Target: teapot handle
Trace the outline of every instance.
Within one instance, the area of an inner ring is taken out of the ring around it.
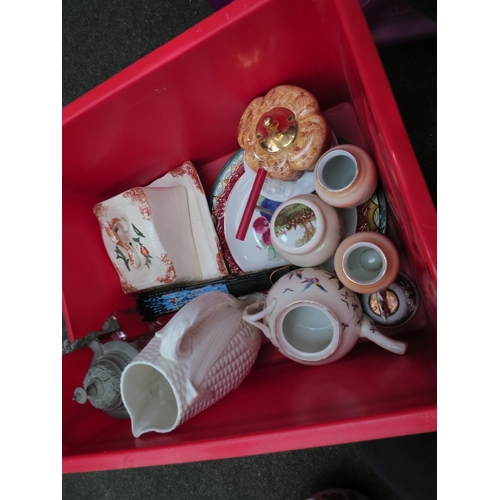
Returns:
[[[267,306],[257,313],[251,314],[251,310],[258,307],[265,305],[265,301],[249,305],[245,309],[243,313],[243,320],[261,330],[265,336],[269,339],[271,339],[271,334],[269,329],[261,320],[273,311],[277,302],[277,299],[273,298]]]
[[[381,347],[394,353],[402,355],[406,352],[408,345],[407,343],[391,339],[391,338],[383,335],[378,331],[371,320],[364,314],[361,326],[361,331],[360,338],[367,338]]]

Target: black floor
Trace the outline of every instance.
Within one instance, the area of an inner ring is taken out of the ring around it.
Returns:
[[[64,475],[62,482],[64,499],[173,499],[177,500],[190,499],[252,499],[301,500],[323,489],[335,487],[350,487],[374,500],[395,500],[406,499],[431,500],[436,497],[436,433],[422,435],[234,459],[133,469]],[[211,14],[214,10],[207,0],[63,0],[63,87],[62,104],[66,105],[111,76]],[[382,48],[380,54],[409,135],[433,199],[436,204],[436,38]]]
[[[75,500],[98,499],[102,500],[127,499],[155,500],[159,499],[192,500],[305,500],[315,493],[329,488],[338,487],[350,488],[367,496],[371,500],[397,500],[406,499],[431,500],[436,498],[436,434],[426,434],[364,443],[325,447],[241,458],[123,470],[63,475],[63,498]]]

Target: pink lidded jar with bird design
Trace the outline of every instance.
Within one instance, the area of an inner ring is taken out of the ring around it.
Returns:
[[[405,354],[407,344],[382,335],[375,327],[370,318],[363,313],[358,296],[342,284],[334,274],[320,268],[297,268],[280,278],[271,288],[265,300],[248,306],[244,311],[243,319],[261,330],[264,334],[281,353],[293,360],[303,364],[318,365],[334,362],[347,354],[354,346],[359,338],[366,338],[387,350],[397,354]]]

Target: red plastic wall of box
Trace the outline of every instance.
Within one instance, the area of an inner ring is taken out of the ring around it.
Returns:
[[[134,306],[134,298],[123,294],[114,269],[105,252],[98,225],[91,209],[94,204],[132,187],[148,183],[189,159],[196,165],[208,191],[222,159],[238,148],[236,134],[239,118],[250,101],[278,84],[290,83],[309,89],[325,110],[345,101],[352,104],[369,149],[376,160],[390,210],[392,236],[420,289],[423,303],[419,323],[399,335],[411,345],[402,358],[368,344],[359,345],[344,360],[321,367],[306,367],[286,360],[265,345],[253,370],[238,389],[170,434],[149,434],[134,440],[128,421],[116,421],[88,405],[81,406],[72,401],[73,389],[81,384],[92,355],[88,348],[63,357],[63,472],[73,472],[141,466],[221,458],[356,441],[436,430],[436,212],[410,143],[360,6],[356,0],[319,0],[312,2],[281,0],[237,0],[67,106],[63,111],[63,311],[71,340],[99,328],[107,315],[115,309]]]

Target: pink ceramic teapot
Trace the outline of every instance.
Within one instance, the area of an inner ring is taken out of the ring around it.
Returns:
[[[247,306],[243,315],[244,320],[260,329],[279,351],[292,360],[305,364],[319,365],[334,362],[347,354],[354,346],[359,338],[366,338],[387,350],[397,354],[404,354],[408,344],[382,335],[375,327],[369,317],[363,314],[360,301],[356,294],[342,285],[335,275],[320,268],[302,268],[290,272],[281,278],[273,285],[264,301]]]

